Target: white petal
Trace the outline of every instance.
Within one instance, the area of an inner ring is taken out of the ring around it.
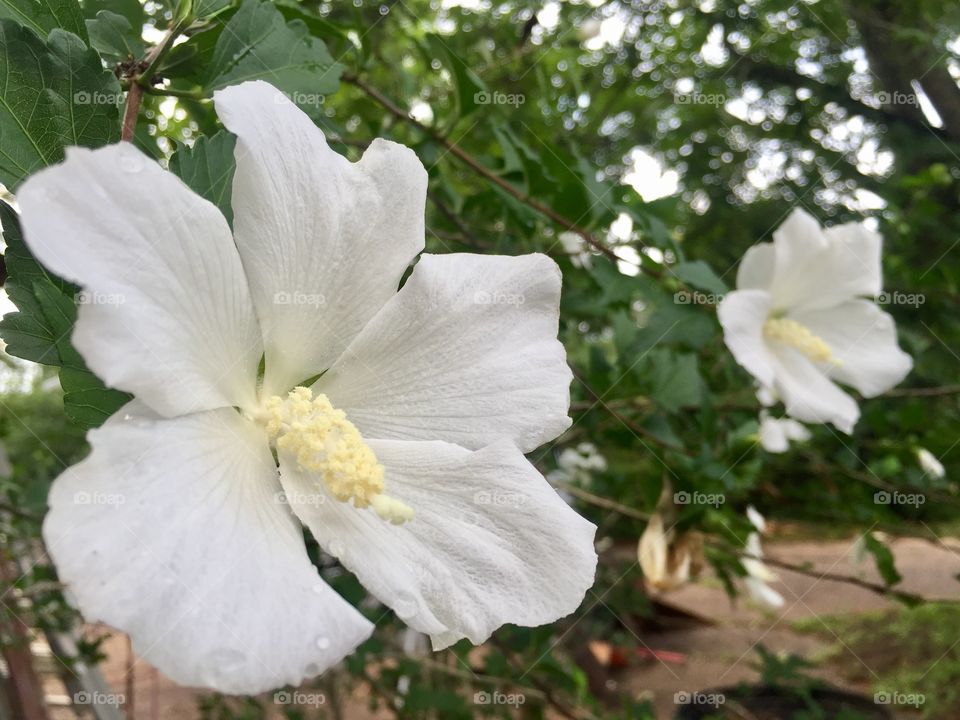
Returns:
[[[593,582],[597,559],[593,543],[596,527],[575,513],[512,444],[504,440],[474,452],[443,442],[370,441],[370,445],[386,469],[386,493],[412,506],[415,517],[401,526],[390,525],[369,509],[360,510],[331,498],[319,481],[299,470],[281,453],[281,478],[294,509],[324,548],[339,558],[372,594],[394,610],[409,626],[431,635],[436,650],[465,637],[478,644],[505,622],[531,627],[551,622],[574,612]]]
[[[569,385],[572,375],[566,363],[564,347],[557,339],[561,277],[557,265],[544,255],[500,256],[452,254],[439,256],[423,255],[402,289],[365,328],[315,387],[346,413],[366,437],[390,439],[441,440],[476,449],[506,435],[526,452],[559,435],[569,426]]]
[[[88,620],[105,622],[132,635],[135,651],[180,684],[207,687],[230,693],[255,693],[286,684],[294,685],[329,668],[369,636],[373,626],[323,582],[307,557],[300,525],[282,500],[276,467],[262,432],[230,408],[170,420],[142,418],[128,407],[120,410],[104,427],[88,434],[94,450],[85,460],[65,471],[53,484],[43,535],[59,573]]]
[[[750,595],[755,601],[773,608],[780,608],[786,603],[782,595],[767,585],[763,580],[753,577],[746,577],[744,583]]]
[[[810,431],[800,423],[790,418],[774,418],[761,411],[760,418],[759,437],[761,445],[768,453],[782,453],[788,451],[790,441],[807,441],[811,436]]]
[[[773,235],[776,259],[774,277],[770,289],[776,311],[794,308],[821,309],[860,296],[873,296],[881,291],[881,237],[860,224],[851,223],[824,230],[813,217],[801,209],[795,209]]]
[[[791,317],[805,325],[828,344],[840,363],[829,370],[832,378],[855,388],[866,397],[873,397],[887,391],[902,381],[912,368],[912,358],[899,348],[895,324],[892,317],[869,300],[857,299],[823,310],[791,313]]]
[[[126,142],[93,151],[70,147],[65,163],[36,173],[18,192],[26,241],[34,255],[52,271],[83,286],[84,292],[72,341],[91,369],[109,385],[132,393],[165,416],[252,403],[262,343],[246,281],[227,223],[217,208],[188,189],[180,180]]]
[[[925,474],[937,479],[941,479],[945,477],[945,468],[938,458],[925,448],[917,448],[916,453],[920,465]]]
[[[375,139],[357,164],[330,150],[320,129],[277,89],[258,80],[215,92],[216,109],[224,125],[238,136],[233,194],[235,237],[247,271],[266,346],[265,386],[268,394],[280,393],[327,368],[373,315],[394,294],[407,267],[424,246],[424,220],[427,174],[414,151],[392,142]]]
[[[766,521],[762,514],[752,505],[748,505],[746,512],[747,517],[751,524],[755,527],[758,532],[763,533],[766,529]]]
[[[775,389],[784,402],[788,414],[794,418],[809,423],[831,423],[840,430],[850,434],[860,415],[857,403],[827,377],[821,369],[795,349],[788,347],[777,347],[772,350],[775,368]]]
[[[739,364],[747,370],[762,386],[772,386],[774,382],[774,371],[771,355],[763,336],[763,328],[771,308],[771,298],[767,292],[760,290],[739,290],[728,293],[718,307],[718,317],[724,331],[724,341]]]
[[[738,290],[752,289],[763,290],[769,290],[774,278],[775,264],[776,257],[773,243],[759,243],[746,251],[738,269],[736,284]]]

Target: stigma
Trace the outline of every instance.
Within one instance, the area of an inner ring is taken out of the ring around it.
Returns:
[[[295,458],[300,468],[318,476],[332,496],[339,502],[350,502],[358,509],[370,508],[385,521],[398,525],[413,519],[414,511],[409,505],[385,494],[384,468],[355,425],[348,420],[344,412],[334,407],[325,394],[313,395],[311,390],[303,386],[295,388],[284,397],[272,396],[266,399],[256,418],[263,426],[279,452],[286,452]]]
[[[763,325],[764,336],[771,340],[779,342],[794,348],[812,361],[817,362],[831,363],[837,365],[841,364],[839,360],[835,358],[831,346],[804,325],[792,319],[781,317],[779,318],[768,318]]]

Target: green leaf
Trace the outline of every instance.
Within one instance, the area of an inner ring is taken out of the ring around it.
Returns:
[[[898,584],[903,578],[895,567],[894,556],[887,546],[880,541],[871,533],[867,533],[864,537],[865,549],[873,555],[877,568],[886,585],[891,586]]]
[[[305,24],[300,19],[286,23],[283,16],[271,3],[256,0],[245,0],[240,9],[230,20],[218,38],[204,86],[207,93],[231,85],[254,79],[266,80],[285,93],[307,112],[314,115],[319,114],[324,96],[337,90],[342,66],[334,61],[323,42],[311,36]]]
[[[699,373],[697,356],[691,353],[677,353],[665,348],[657,348],[650,352],[644,375],[652,373],[652,388],[649,395],[667,411],[674,412],[685,406],[700,406],[703,385]]]
[[[88,370],[64,367],[60,371],[60,381],[64,394],[64,409],[69,418],[77,424],[85,428],[97,427],[132,398],[129,394],[105,387],[101,380]]]
[[[222,131],[211,137],[199,137],[192,147],[181,146],[171,158],[169,168],[194,191],[217,206],[232,225],[232,184],[235,168],[234,149],[237,137]]]
[[[41,38],[46,38],[52,30],[59,28],[72,33],[86,41],[87,34],[80,5],[76,0],[0,0],[0,18],[7,18],[31,29]]]
[[[231,0],[196,0],[193,12],[194,17],[199,20],[204,20],[209,19],[219,14],[231,6]]]
[[[123,16],[130,24],[131,28],[141,29],[144,24],[146,16],[143,6],[139,0],[83,0],[82,9],[84,16],[88,19],[95,19],[100,12],[105,11]]]
[[[125,393],[106,388],[100,380],[90,372],[70,341],[77,314],[75,302],[77,287],[47,272],[30,253],[24,242],[16,214],[8,204],[0,202],[0,213],[6,245],[5,258],[9,275],[5,287],[11,300],[18,308],[17,312],[7,314],[0,322],[0,335],[7,344],[6,351],[11,355],[43,364],[60,367],[61,384],[65,392],[64,400],[65,410],[72,420],[85,427],[96,427],[132,397]]]
[[[118,60],[125,60],[129,58],[139,58],[144,55],[145,49],[139,31],[135,30],[128,19],[122,15],[109,11],[100,11],[95,18],[86,20],[86,24],[90,38],[90,44],[103,55]]]
[[[681,263],[671,268],[672,273],[687,285],[710,293],[723,294],[728,291],[727,285],[715,273],[706,262],[699,260]]]
[[[115,76],[103,69],[99,55],[86,47],[77,36],[60,30],[53,30],[47,41],[41,40],[31,31],[9,20],[1,20],[0,25],[0,74],[7,79],[0,91],[0,180],[11,190],[36,169],[62,160],[65,145],[99,146],[118,139],[120,88]]]

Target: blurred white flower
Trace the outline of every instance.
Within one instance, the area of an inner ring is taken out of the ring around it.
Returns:
[[[570,256],[570,259],[575,268],[589,268],[591,265],[591,255],[582,236],[574,232],[566,231],[561,233],[557,236],[566,254]]]
[[[566,448],[561,452],[557,461],[558,467],[547,475],[548,479],[553,483],[563,482],[587,485],[591,483],[593,474],[607,470],[607,463],[594,444],[589,442],[579,443],[575,448]]]
[[[368,637],[374,626],[325,584],[307,555],[301,524],[376,597],[440,650],[465,637],[478,644],[505,622],[536,627],[575,611],[595,575],[594,526],[571,510],[523,455],[568,428],[570,371],[557,336],[561,277],[557,265],[545,256],[423,255],[399,292],[399,282],[423,247],[427,173],[412,150],[378,138],[355,164],[332,151],[315,124],[280,92],[264,82],[250,82],[215,93],[217,115],[237,138],[232,230],[220,211],[127,142],[93,151],[71,147],[64,163],[33,175],[18,193],[26,241],[41,263],[92,293],[124,297],[123,304],[82,304],[72,340],[88,364],[108,384],[137,396],[89,437],[93,452],[54,481],[43,535],[60,575],[88,620],[108,623],[132,635],[135,651],[180,683],[235,693],[255,693],[321,674]]]
[[[924,448],[917,448],[916,453],[918,461],[923,471],[928,475],[936,479],[942,479],[945,475],[945,469],[941,462],[928,450]]]
[[[761,535],[766,529],[766,523],[764,517],[750,505],[747,510],[747,517],[757,530],[749,534],[744,550],[744,554],[752,557],[741,557],[741,563],[748,574],[744,579],[744,584],[751,597],[758,602],[776,608],[782,607],[785,601],[782,595],[768,585],[770,583],[779,581],[779,577],[774,573],[762,562],[763,552],[760,540]]]
[[[647,585],[651,590],[665,591],[674,589],[684,584],[699,573],[704,562],[702,536],[695,532],[687,532],[674,540],[675,533],[672,528],[665,530],[663,516],[657,511],[651,517],[638,543],[638,559]]]
[[[760,412],[759,419],[759,439],[761,446],[769,453],[782,453],[787,451],[791,441],[803,442],[811,437],[810,431],[800,423],[790,418],[774,418],[765,410]]]
[[[899,383],[912,368],[912,359],[898,347],[894,320],[870,299],[881,292],[881,237],[859,223],[850,223],[824,229],[806,212],[797,208],[777,230],[772,243],[760,243],[746,252],[738,270],[737,289],[726,296],[717,309],[726,343],[736,359],[765,388],[784,401],[788,415],[808,423],[830,423],[849,434],[859,417],[858,403],[835,383],[850,385],[866,397],[874,397]]]

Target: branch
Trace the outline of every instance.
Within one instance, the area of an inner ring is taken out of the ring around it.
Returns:
[[[594,237],[592,233],[535,198],[521,191],[489,169],[472,155],[447,138],[412,117],[382,93],[351,72],[345,72],[342,76],[342,80],[355,86],[386,109],[390,114],[425,133],[478,174],[496,185],[516,199],[530,207],[564,229],[576,233],[590,246],[615,262],[621,259],[612,248]],[[641,263],[640,268],[650,274],[655,274]]]

